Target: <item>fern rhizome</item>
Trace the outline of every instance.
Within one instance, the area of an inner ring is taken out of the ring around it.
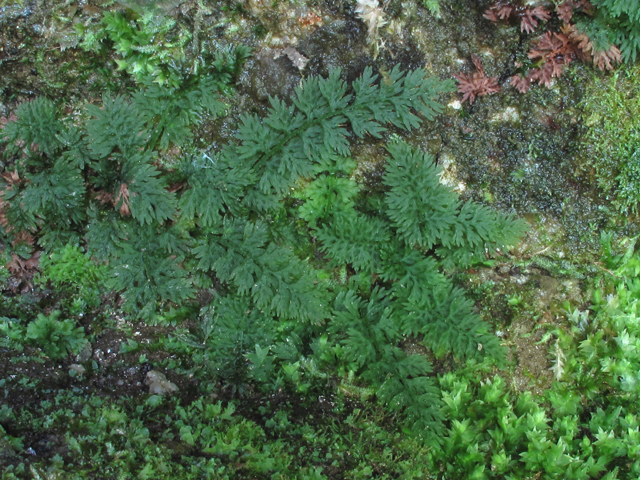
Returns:
[[[517,243],[525,224],[473,202],[463,202],[439,181],[439,171],[431,156],[397,139],[387,145],[388,154],[382,192],[363,192],[355,179],[350,140],[355,138],[380,137],[391,126],[408,132],[442,111],[437,95],[453,90],[452,82],[429,78],[423,70],[403,72],[397,67],[380,78],[368,68],[349,86],[336,69],[326,78],[310,78],[300,83],[290,104],[273,98],[267,116],[245,115],[232,142],[214,152],[193,153],[175,164],[162,163],[160,153],[173,145],[186,145],[191,136],[188,126],[223,110],[219,93],[224,83],[214,77],[183,87],[152,86],[132,97],[105,97],[101,106],[88,106],[89,120],[81,127],[61,121],[51,101],[42,98],[19,106],[16,120],[4,129],[12,173],[5,175],[0,206],[7,243],[30,231],[44,251],[60,250],[68,243],[85,243],[89,256],[108,265],[110,289],[121,293],[124,310],[151,322],[176,318],[179,307],[199,321],[199,330],[190,337],[200,368],[219,379],[240,384],[252,380],[268,392],[287,387],[302,393],[342,381],[354,388],[364,387],[409,423],[413,431],[435,440],[442,424],[439,395],[426,355],[408,353],[407,341],[421,342],[438,357],[449,353],[460,359],[503,356],[500,343],[474,310],[473,304],[445,273]]]

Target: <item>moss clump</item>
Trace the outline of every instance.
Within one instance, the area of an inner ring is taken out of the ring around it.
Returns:
[[[640,199],[640,107],[640,67],[623,67],[610,77],[609,81],[604,80],[593,82],[586,90],[583,103],[583,121],[586,129],[582,142],[583,169],[596,176],[599,186],[603,189],[607,196],[622,213],[637,213]]]

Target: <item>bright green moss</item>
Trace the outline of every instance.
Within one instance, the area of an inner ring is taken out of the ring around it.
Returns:
[[[586,130],[582,138],[581,155],[583,159],[583,169],[595,175],[598,183],[607,196],[621,212],[637,212],[640,195],[640,68],[634,66],[623,67],[607,79],[598,78],[591,83],[585,93],[583,103],[583,119]]]

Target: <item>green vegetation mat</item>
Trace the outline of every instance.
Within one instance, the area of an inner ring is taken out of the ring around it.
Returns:
[[[472,141],[480,123],[467,123],[478,107],[445,107],[456,89],[450,74],[436,74],[426,61],[388,54],[381,39],[383,7],[359,3],[347,17],[357,15],[364,60],[313,67],[322,74],[300,74],[309,61],[290,38],[274,40],[274,21],[254,4],[158,3],[153,5],[87,6],[64,18],[64,6],[51,7],[52,24],[73,36],[62,43],[73,52],[79,90],[47,79],[35,95],[26,95],[17,82],[2,88],[0,215],[0,478],[134,479],[635,479],[640,478],[640,254],[632,235],[638,203],[637,119],[622,123],[625,112],[637,112],[635,67],[617,70],[609,80],[592,74],[577,116],[582,142],[571,144],[581,163],[574,174],[598,181],[593,210],[622,212],[597,239],[589,238],[597,253],[566,258],[551,222],[543,226],[541,210],[518,211],[494,195],[500,188],[457,181],[451,160],[425,139],[437,123],[445,140]],[[635,58],[636,11],[602,0],[596,21],[617,17],[610,38],[629,30],[624,58]],[[302,76],[295,84],[278,83],[278,95],[264,95],[260,67]],[[526,138],[526,165],[509,165],[511,184],[527,185],[527,169],[538,160],[535,138]],[[419,11],[436,22],[454,6],[429,0]],[[297,28],[322,28],[316,12],[295,10]],[[27,19],[31,6],[3,1],[1,13]],[[236,39],[246,18],[254,19],[249,38],[256,52]],[[481,60],[473,60],[479,72],[466,78],[470,89],[484,74]],[[494,151],[482,168],[502,172]],[[510,123],[509,142],[519,149],[521,135]],[[397,12],[387,28],[409,29]],[[201,26],[214,11],[226,20]],[[16,54],[0,52],[0,68]],[[584,152],[598,157],[590,171]],[[543,122],[550,130],[560,129],[550,117]],[[260,72],[247,81],[249,63]],[[544,146],[557,143],[547,131]],[[549,245],[532,253],[537,241]],[[584,236],[599,230],[593,222]],[[495,77],[491,94],[500,91]]]

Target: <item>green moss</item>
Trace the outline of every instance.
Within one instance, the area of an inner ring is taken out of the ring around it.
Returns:
[[[582,168],[593,175],[609,200],[623,213],[637,213],[640,200],[640,100],[640,68],[636,66],[624,66],[609,78],[596,77],[587,89],[582,104],[582,118],[586,129],[582,137],[581,146]]]

